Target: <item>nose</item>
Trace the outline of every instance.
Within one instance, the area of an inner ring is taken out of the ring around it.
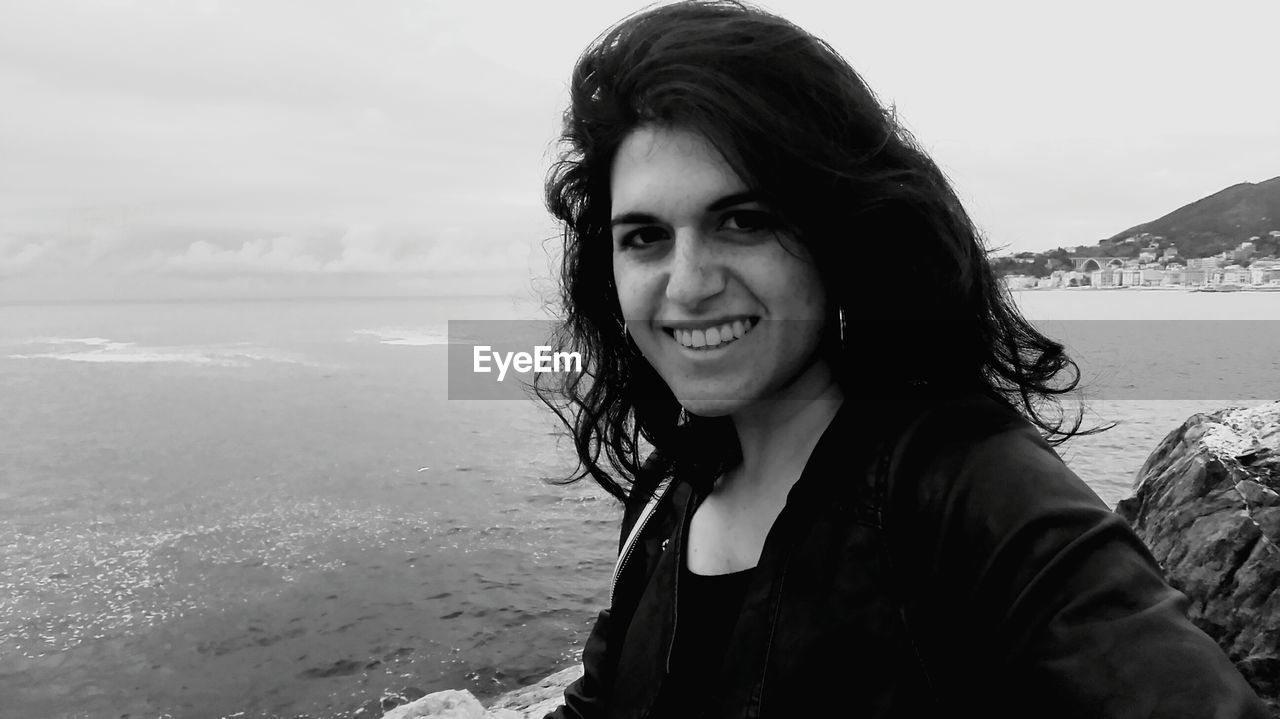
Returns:
[[[725,274],[723,264],[714,245],[698,232],[692,230],[684,233],[677,232],[668,270],[666,286],[666,297],[672,303],[694,309],[706,299],[713,297],[725,289]]]

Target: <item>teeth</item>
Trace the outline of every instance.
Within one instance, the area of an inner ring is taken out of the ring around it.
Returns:
[[[676,340],[683,346],[693,348],[711,348],[726,345],[742,337],[755,326],[751,323],[738,320],[732,323],[703,330],[674,329],[673,334]]]

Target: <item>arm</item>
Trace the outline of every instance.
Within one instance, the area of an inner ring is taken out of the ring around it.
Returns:
[[[1266,718],[1264,706],[1218,646],[1186,618],[1187,598],[1166,584],[1159,566],[1125,521],[1110,511],[1061,461],[1029,424],[1013,421],[985,437],[942,439],[920,452],[931,455],[909,483],[916,525],[906,566],[919,567],[912,596],[923,597],[916,615],[933,617],[931,665],[944,668],[941,690],[961,702],[991,709],[1003,702],[1006,712],[1045,717]],[[966,679],[946,684],[947,675]]]
[[[543,719],[593,719],[604,716],[607,708],[607,697],[613,685],[613,670],[616,659],[610,654],[610,620],[613,608],[611,607],[600,612],[583,649],[582,660],[585,674],[565,689],[563,705],[547,715]],[[619,554],[623,550],[626,539],[639,518],[638,504],[642,506],[644,502],[628,502],[625,509],[619,540]]]
[[[612,677],[607,675],[606,667],[610,666],[607,641],[610,611],[606,609],[600,612],[583,650],[582,657],[585,674],[565,689],[563,705],[547,715],[543,719],[588,719],[604,716],[606,706],[605,699],[608,689],[612,684]]]

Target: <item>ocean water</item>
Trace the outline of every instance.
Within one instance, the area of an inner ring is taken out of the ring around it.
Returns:
[[[335,716],[391,689],[465,687],[484,695],[518,685],[571,660],[596,610],[606,601],[617,517],[611,502],[587,485],[552,487],[542,478],[563,476],[571,466],[547,415],[529,403],[448,401],[445,392],[444,322],[451,317],[508,317],[529,311],[502,299],[0,306],[0,599],[0,714],[6,717],[105,716]]]
[[[0,647],[0,717],[337,717],[390,690],[464,688],[489,697],[573,663],[596,612],[605,605],[616,544],[619,506],[587,482],[561,488],[544,481],[572,471],[572,454],[547,412],[530,402],[448,400],[445,367],[446,320],[533,318],[538,308],[506,298],[0,305]],[[1060,450],[1070,465],[1110,504],[1127,495],[1134,473],[1154,445],[1191,413],[1271,398],[1260,390],[1249,396],[1119,395],[1088,402],[1089,421],[1120,423],[1101,435],[1075,439]],[[1133,319],[1139,334],[1168,321],[1280,320],[1280,295],[1060,291],[1019,294],[1025,312],[1046,322]],[[1259,380],[1280,375],[1262,339],[1232,349],[1259,355],[1231,372]],[[1132,338],[1079,349],[1085,357],[1125,357],[1154,343]],[[1205,368],[1225,365],[1205,342],[1188,342]]]

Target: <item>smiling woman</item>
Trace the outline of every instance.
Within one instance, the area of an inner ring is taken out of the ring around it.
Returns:
[[[1051,412],[1079,375],[1065,351],[1024,319],[991,273],[981,239],[944,176],[829,45],[782,19],[741,3],[677,2],[629,17],[593,43],[576,65],[564,127],[565,154],[547,179],[548,207],[564,225],[563,322],[554,343],[583,357],[582,374],[537,377],[542,395],[573,435],[582,471],[626,504],[609,607],[601,612],[583,653],[584,673],[552,717],[800,717],[829,715],[836,686],[844,713],[860,716],[1262,717],[1263,706],[1219,648],[1186,619],[1186,598],[1168,586],[1146,547],[1056,455],[1052,446],[1082,431]],[[890,257],[908,268],[906,279],[884,271]]]
[[[647,127],[636,130],[621,145],[614,160],[611,182],[612,195],[613,275],[626,328],[637,347],[685,409],[699,416],[726,416],[763,400],[814,398],[839,392],[832,371],[818,352],[827,302],[816,267],[805,248],[783,233],[763,203],[747,192],[744,182],[701,136],[683,129]]]

